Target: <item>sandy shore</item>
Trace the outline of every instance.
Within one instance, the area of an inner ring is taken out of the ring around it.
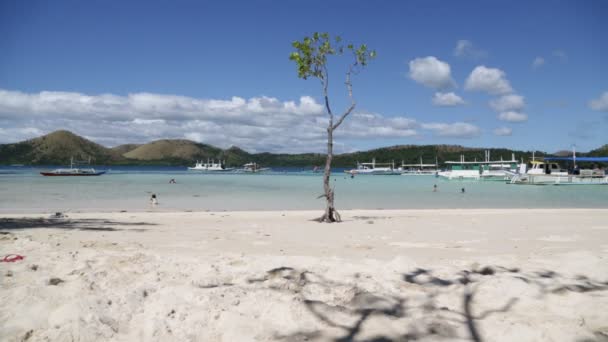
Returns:
[[[320,213],[299,211],[252,212],[74,213],[63,219],[48,219],[48,215],[2,215],[0,222],[0,257],[14,252],[26,258],[12,263],[0,262],[0,341],[443,341],[608,341],[608,209],[513,210],[358,210],[342,212],[344,223],[329,225],[308,221]]]

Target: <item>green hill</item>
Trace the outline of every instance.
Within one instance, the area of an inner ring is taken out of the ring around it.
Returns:
[[[124,144],[122,145],[116,146],[111,148],[111,150],[118,154],[122,156],[122,155],[135,149],[140,146],[142,145],[140,144]]]
[[[60,130],[43,136],[14,144],[10,144],[0,145],[0,163],[7,164],[17,163],[24,164],[69,164],[72,157],[76,160],[91,160],[91,164],[110,164],[118,161],[123,158],[118,154],[105,147],[90,141],[65,130]]]
[[[608,156],[608,144],[607,144],[600,147],[598,148],[590,151],[588,154],[589,156],[593,156],[597,157],[601,156],[603,157]]]
[[[325,165],[325,155],[320,153],[285,154],[263,153],[252,154],[236,146],[225,149],[181,139],[163,139],[140,145],[136,144],[128,144],[107,148],[67,131],[57,131],[41,137],[17,143],[0,145],[0,164],[68,164],[71,157],[80,160],[87,160],[90,156],[92,164],[119,165],[193,165],[196,160],[225,160],[227,165],[232,167],[241,166],[248,162],[256,162],[262,166],[310,168]],[[379,163],[389,163],[394,161],[395,165],[419,163],[421,158],[424,163],[434,163],[436,158],[440,164],[450,160],[457,161],[462,154],[467,161],[484,160],[485,151],[490,150],[491,160],[510,159],[513,152],[517,160],[530,160],[532,151],[520,151],[501,148],[470,148],[457,145],[398,145],[376,149],[335,155],[333,167],[354,167],[357,162],[370,162],[373,158]],[[608,155],[608,144],[587,153],[578,153],[578,155],[604,156]],[[535,157],[542,157],[546,153],[537,151]]]
[[[178,163],[182,162],[187,163],[191,163],[195,160],[199,159],[218,158],[222,152],[222,150],[214,146],[196,143],[188,140],[184,140],[176,139],[172,140],[168,139],[164,139],[141,145],[128,152],[123,154],[124,157],[131,160],[144,161],[148,162],[153,161],[157,161],[160,163]]]

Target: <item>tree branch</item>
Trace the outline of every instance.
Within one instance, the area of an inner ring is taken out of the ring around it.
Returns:
[[[328,75],[328,71],[326,65],[323,65],[323,71],[321,79],[322,79],[323,85],[324,98],[326,109],[328,114],[332,120],[330,121],[333,121],[333,114],[330,106],[328,92],[328,86],[329,82]]]
[[[348,109],[344,112],[337,122],[332,126],[332,130],[334,130],[338,128],[344,120],[354,109],[356,105],[356,103],[353,96],[352,88],[351,75],[355,66],[356,66],[356,62],[349,66],[349,70],[346,74],[346,79],[345,84],[347,88],[350,100],[351,100],[351,104]]]

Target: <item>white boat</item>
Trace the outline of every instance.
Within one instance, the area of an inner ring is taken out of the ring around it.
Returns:
[[[465,161],[464,156],[461,156],[461,161],[447,161],[446,164],[448,168],[447,170],[438,172],[438,176],[452,180],[456,179],[457,180],[497,180],[501,181],[508,180],[511,174],[517,171],[518,163],[513,154],[511,160],[505,160],[491,161],[490,158],[490,152],[486,151],[484,161]]]
[[[532,161],[529,170],[526,164],[522,164],[517,173],[510,176],[509,184],[551,185],[608,185],[608,177],[604,169],[599,168],[587,169],[582,169],[577,166],[576,162],[594,163],[601,162],[605,163],[608,162],[608,157],[576,157],[574,154],[573,157],[547,157],[542,161]],[[571,161],[573,166],[571,170],[562,169],[555,161]]]
[[[204,164],[201,160],[196,162],[194,167],[188,167],[188,170],[194,171],[211,172],[222,172],[231,171],[235,169],[233,168],[228,168],[225,166],[225,162],[218,161],[217,163],[212,160],[206,160],[208,161]]]
[[[398,175],[402,172],[394,167],[394,162],[390,163],[376,163],[374,158],[371,163],[357,163],[357,169],[346,170],[343,172],[353,175],[357,174],[366,175]]]
[[[271,169],[269,168],[264,168],[260,167],[257,163],[253,162],[249,162],[251,163],[244,164],[242,169],[238,170],[240,171],[250,173],[257,173],[267,171]]]
[[[399,170],[403,176],[412,175],[427,175],[436,176],[439,171],[437,160],[435,164],[423,164],[421,156],[419,164],[404,164],[403,161]]]

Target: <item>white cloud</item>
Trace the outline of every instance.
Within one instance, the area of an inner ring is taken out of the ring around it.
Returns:
[[[301,97],[299,105],[292,101],[282,102],[275,98],[265,97],[255,97],[248,100],[238,97],[233,97],[229,100],[203,99],[174,95],[143,93],[138,93],[122,96],[107,94],[93,96],[72,92],[57,92],[43,91],[39,93],[30,94],[0,89],[0,116],[17,112],[33,116],[57,114],[77,120],[89,120],[94,118],[112,121],[132,120],[134,115],[139,118],[144,117],[148,120],[154,119],[177,120],[208,119],[250,121],[258,118],[249,114],[259,114],[279,116],[283,114],[289,114],[307,116],[317,116],[323,114],[323,106],[317,103],[313,98],[306,96]]]
[[[465,90],[482,91],[495,95],[499,95],[509,93],[513,91],[508,80],[507,81],[505,72],[496,68],[490,68],[483,66],[477,66],[468,77],[465,83]]]
[[[379,114],[373,113],[354,113],[351,118],[347,121],[336,131],[335,136],[339,138],[344,138],[348,139],[359,138],[390,137],[396,138],[403,137],[410,137],[418,135],[416,129],[418,125],[416,120],[404,117],[385,117]]]
[[[536,57],[533,62],[532,65],[533,68],[539,68],[545,64],[545,62],[544,58],[540,57]]]
[[[21,141],[37,137],[45,133],[38,128],[32,127],[16,127],[4,128],[0,127],[0,138],[6,142],[12,142]]]
[[[452,106],[463,105],[467,103],[460,97],[453,92],[444,93],[440,92],[436,92],[432,100],[432,103],[437,106]]]
[[[467,40],[458,40],[453,52],[454,56],[461,57],[465,57],[473,59],[483,58],[487,55],[486,51],[476,48],[471,41]]]
[[[490,106],[495,110],[499,112],[512,111],[521,111],[525,106],[524,96],[513,94],[509,95],[505,95],[493,100],[489,102]]]
[[[605,91],[598,99],[594,99],[590,101],[589,102],[589,107],[594,110],[599,111],[604,111],[608,112],[608,91]]]
[[[166,123],[166,121],[162,119],[154,119],[150,120],[146,119],[136,118],[132,121],[134,124],[143,125],[158,124],[162,124]]]
[[[502,121],[513,122],[524,122],[528,120],[528,116],[526,114],[512,111],[507,111],[509,112],[503,112],[499,114],[498,119]]]
[[[562,62],[566,62],[568,59],[568,57],[565,51],[558,49],[559,50],[554,50],[552,54],[553,54],[553,56],[557,58]]]
[[[438,89],[448,89],[456,85],[451,76],[451,69],[449,64],[440,60],[433,56],[429,56],[422,58],[417,58],[409,62],[409,76],[415,81],[431,88]]]
[[[433,131],[439,136],[445,137],[464,138],[471,138],[479,136],[481,133],[481,129],[474,125],[467,123],[459,122],[449,124],[447,123],[425,123],[421,124],[422,128]]]
[[[512,129],[508,127],[500,127],[493,130],[493,133],[498,136],[511,136],[512,134]]]
[[[10,143],[35,137],[59,129],[66,129],[109,147],[125,143],[143,143],[158,139],[175,138],[185,138],[226,148],[232,145],[239,146],[253,152],[259,151],[282,152],[322,152],[325,148],[327,117],[322,106],[313,98],[304,95],[299,101],[282,101],[271,97],[216,99],[203,99],[172,95],[141,93],[124,96],[108,94],[100,95],[89,95],[71,92],[51,92],[27,93],[0,89],[0,143]],[[416,136],[419,125],[415,120],[405,117],[389,117],[379,114],[354,112],[335,133],[338,139],[406,138]],[[348,150],[342,141],[336,141],[336,145]]]

